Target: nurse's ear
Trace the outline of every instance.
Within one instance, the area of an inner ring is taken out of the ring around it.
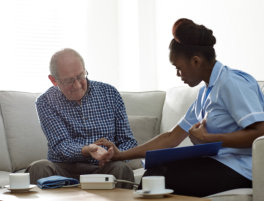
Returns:
[[[191,64],[196,67],[200,67],[202,64],[202,58],[198,56],[193,56],[191,60]]]

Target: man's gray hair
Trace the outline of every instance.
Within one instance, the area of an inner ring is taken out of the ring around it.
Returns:
[[[58,78],[57,65],[58,58],[62,55],[66,53],[70,53],[78,57],[80,60],[82,64],[84,69],[85,69],[85,65],[84,61],[82,57],[78,52],[73,49],[69,48],[64,48],[66,49],[63,49],[55,53],[54,54],[51,58],[50,63],[50,67],[49,65],[50,71],[50,73],[53,77]]]

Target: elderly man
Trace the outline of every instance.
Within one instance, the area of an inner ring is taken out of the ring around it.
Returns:
[[[42,129],[48,141],[48,160],[42,160],[34,162],[25,170],[30,173],[31,179],[31,183],[36,183],[39,178],[47,177],[53,175],[59,175],[79,179],[80,174],[112,174],[118,179],[133,181],[134,179],[132,170],[125,162],[117,161],[104,164],[98,164],[99,157],[107,150],[94,144],[99,138],[105,138],[115,143],[120,150],[127,150],[137,145],[130,128],[123,101],[118,91],[114,87],[104,83],[88,80],[83,58],[74,49],[63,49],[52,56],[50,63],[50,73],[49,78],[54,86],[50,88],[37,99],[36,106]],[[118,184],[117,187],[127,187],[127,185]]]

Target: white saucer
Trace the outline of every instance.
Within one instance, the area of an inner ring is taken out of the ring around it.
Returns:
[[[17,192],[18,193],[23,192],[27,192],[36,186],[36,185],[33,184],[31,185],[27,188],[17,189],[12,189],[11,190],[10,185],[6,185],[5,188],[6,188],[12,192]]]
[[[148,192],[143,190],[138,190],[134,192],[134,194],[143,196],[144,197],[156,197],[154,198],[159,197],[163,197],[163,196],[174,192],[173,191],[172,189],[165,189],[159,192],[150,192],[152,191]]]

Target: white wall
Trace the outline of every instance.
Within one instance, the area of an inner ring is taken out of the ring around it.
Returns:
[[[49,73],[48,68],[50,58],[53,53],[61,48],[70,47],[79,51],[85,60],[90,79],[106,82],[111,84],[121,91],[166,90],[171,87],[184,84],[176,76],[175,68],[170,64],[168,57],[168,47],[172,37],[171,28],[176,19],[184,17],[189,18],[212,29],[217,40],[215,47],[218,59],[223,63],[231,67],[243,70],[253,75],[258,80],[264,80],[262,57],[264,50],[264,11],[264,0],[258,0],[119,0],[0,0],[0,7],[0,90],[15,90],[41,92],[51,86],[47,77]]]
[[[182,1],[172,0],[156,0],[157,37],[157,48],[159,76],[159,88],[163,89],[175,85],[181,85],[182,83],[179,78],[175,78],[175,72],[168,60],[168,46],[171,39],[172,39],[171,28],[174,22],[179,18],[185,17],[194,20],[197,24],[202,24],[213,30],[215,36],[217,40],[215,47],[218,60],[231,67],[243,70],[253,75],[258,80],[264,80],[264,65],[262,61],[262,58],[264,54],[264,11],[264,1],[260,0],[186,0]]]

